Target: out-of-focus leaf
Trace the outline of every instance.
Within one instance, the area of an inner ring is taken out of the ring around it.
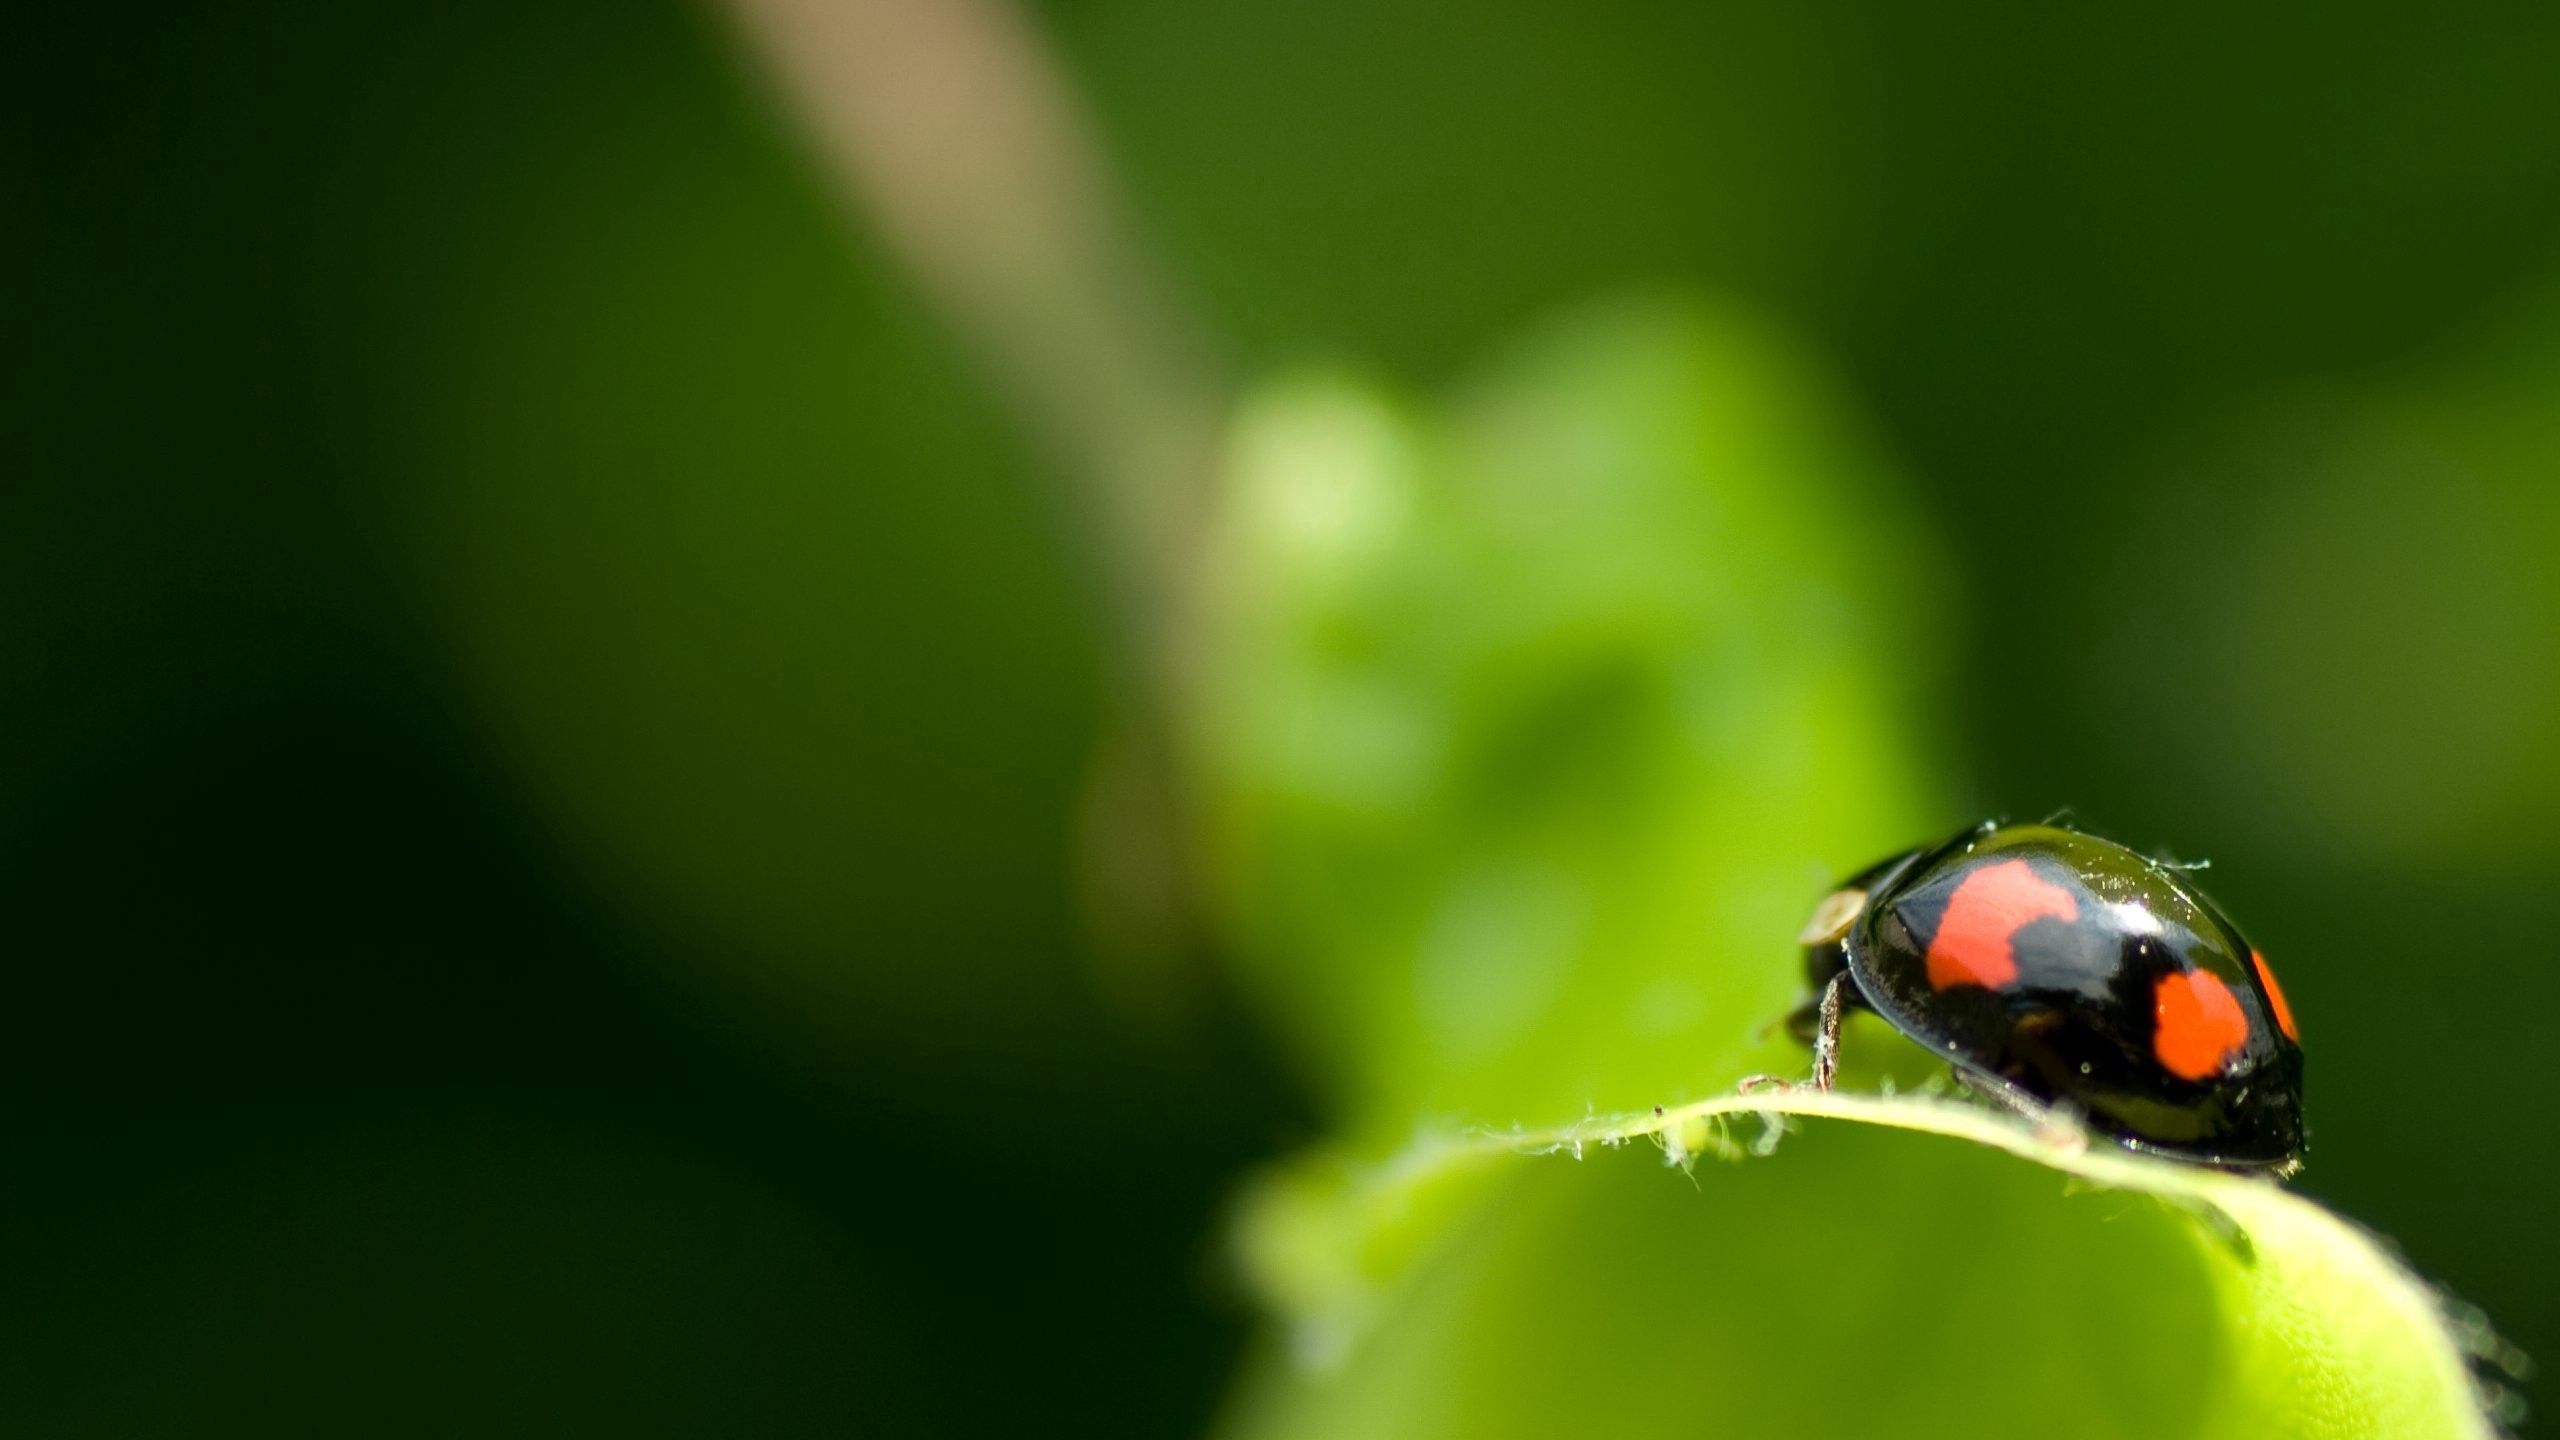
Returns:
[[[2486,1434],[2457,1345],[2424,1290],[2351,1227],[2269,1185],[2049,1140],[1952,1102],[1730,1094],[1744,1072],[1805,1063],[1767,1032],[1800,993],[1791,940],[1809,904],[1839,872],[1956,823],[1922,778],[1932,659],[1950,586],[1923,529],[1891,507],[1884,471],[1818,365],[1742,316],[1656,302],[1603,310],[1527,346],[1444,407],[1421,407],[1339,378],[1278,388],[1246,412],[1210,567],[1197,718],[1215,884],[1250,984],[1338,1104],[1342,1137],[1259,1187],[1241,1229],[1249,1271],[1289,1332],[1230,1418],[1239,1436],[1822,1435],[2457,1436]],[[1719,1123],[1764,1112],[1853,1118],[1791,1140],[1779,1160],[1681,1177],[1613,1149],[1667,1134],[1682,1158],[1718,1143]],[[1867,1022],[1853,1027],[1849,1084],[1874,1089],[1919,1052]],[[1524,1147],[1600,1156],[1587,1166],[1520,1155]]]
[[[1928,652],[1946,583],[1876,481],[1881,467],[1816,367],[1743,317],[1670,303],[1620,305],[1535,341],[1437,415],[1338,378],[1283,385],[1247,410],[1236,445],[1227,524],[1208,570],[1212,637],[1202,694],[1216,874],[1251,982],[1353,1116],[1399,1136],[1415,1115],[1505,1122],[1653,1105],[1731,1072],[1796,990],[1782,942],[1827,878],[1933,826],[1906,738],[1920,721],[1908,662]]]

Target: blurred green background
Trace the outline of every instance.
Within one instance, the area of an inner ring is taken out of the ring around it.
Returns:
[[[11,53],[9,470],[0,483],[0,1114],[0,1428],[9,1433],[1198,1433],[1248,1332],[1215,1241],[1237,1175],[1316,1132],[1316,1105],[1210,965],[1096,942],[1072,863],[1093,753],[1119,713],[1109,622],[1054,472],[892,261],[836,201],[719,13],[660,4],[458,4],[417,10],[265,3],[45,8]],[[1904,727],[1947,764],[1943,817],[2051,812],[2193,859],[2282,969],[2309,1045],[2313,1153],[2302,1188],[2373,1226],[2532,1353],[2560,1357],[2560,1160],[2548,1149],[2560,992],[2560,108],[2560,20],[2536,5],[2051,13],[2003,6],[1086,2],[1035,11],[1123,179],[1139,227],[1237,374],[1343,359],[1429,395],[1565,306],[1669,282],[1727,295],[1825,357],[1906,489],[1860,533],[1912,594],[1906,659],[1949,699]]]

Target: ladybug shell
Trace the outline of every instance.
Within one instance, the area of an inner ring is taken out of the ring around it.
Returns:
[[[2139,1149],[2230,1167],[2290,1166],[2301,1148],[2301,1055],[2287,1007],[2264,961],[2180,871],[2101,839],[2050,825],[1984,826],[1875,869],[1851,883],[1868,897],[1843,936],[1808,957],[1819,970],[1845,966],[1868,1007],[1967,1074],[2038,1102],[2072,1106],[2089,1126]]]

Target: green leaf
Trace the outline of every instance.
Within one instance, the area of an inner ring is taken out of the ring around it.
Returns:
[[[2189,1437],[2477,1437],[2491,1434],[2438,1298],[2354,1227],[2270,1182],[2135,1156],[2068,1131],[2045,1135],[1968,1103],[1789,1089],[1532,1132],[1431,1141],[1375,1168],[1319,1156],[1271,1177],[1252,1196],[1243,1233],[1249,1270],[1288,1322],[1287,1342],[1246,1388],[1230,1430],[1239,1437],[1607,1434]],[[1700,1153],[1745,1159],[1733,1167],[1692,1168]]]
[[[1879,600],[1894,596],[1891,624],[1924,638],[1948,584],[1923,529],[1904,520],[1879,462],[1819,369],[1743,316],[1661,302],[1614,306],[1538,339],[1434,418],[1345,379],[1283,385],[1245,410],[1209,582],[1210,637],[1201,710],[1216,875],[1247,978],[1358,1128],[1391,1142],[1424,1114],[1494,1122],[1644,1106],[1738,1069],[1797,986],[1781,944],[1825,881],[1942,822],[1916,764],[1922,647],[1895,643]]]
[[[1279,385],[1245,410],[1207,567],[1194,732],[1213,886],[1245,982],[1336,1110],[1338,1137],[1255,1187],[1238,1231],[1246,1269],[1281,1325],[1228,1422],[1237,1437],[1604,1435],[2485,1436],[2459,1338],[2424,1287],[2354,1227],[2270,1184],[2128,1155],[1946,1099],[1733,1091],[1743,1074],[1805,1065],[1770,1029],[1802,987],[1791,936],[1834,876],[1964,819],[1928,779],[1936,662],[1954,603],[1949,570],[1821,365],[1754,318],[1689,302],[1641,301],[1592,312],[1528,343],[1438,407],[1337,375]],[[1845,1085],[1874,1092],[1930,1074],[1917,1048],[1864,1020],[1852,1026]],[[1743,1153],[1804,1121],[1767,1162],[1693,1169],[1698,1153]]]

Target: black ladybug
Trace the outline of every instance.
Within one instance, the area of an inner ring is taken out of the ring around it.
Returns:
[[[1936,846],[1893,857],[1850,879],[1820,904],[1801,938],[1814,997],[1791,1023],[1815,1048],[1815,1084],[1830,1088],[1843,1005],[1862,1005],[1953,1064],[1965,1079],[2033,1114],[2060,1107],[2132,1149],[2224,1167],[2291,1171],[2302,1147],[2301,1053],[2291,1013],[2268,965],[2181,869],[2062,826],[1982,823]]]

